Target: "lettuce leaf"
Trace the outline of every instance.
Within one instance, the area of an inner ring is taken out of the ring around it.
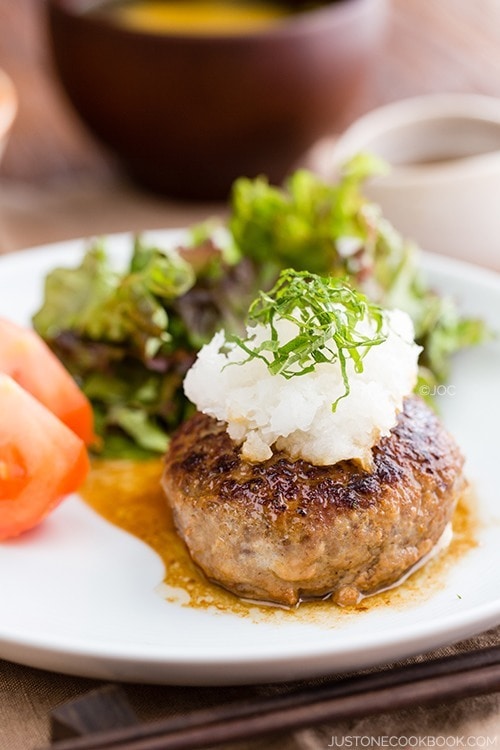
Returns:
[[[383,217],[378,207],[364,198],[361,185],[366,178],[386,168],[377,158],[360,155],[347,164],[339,182],[332,186],[306,170],[295,171],[282,188],[271,186],[265,178],[237,180],[233,187],[231,211],[223,239],[220,222],[212,221],[193,227],[188,245],[169,252],[136,239],[128,266],[118,272],[109,261],[104,241],[93,241],[78,268],[57,268],[46,277],[44,304],[34,317],[34,326],[74,376],[93,404],[103,455],[138,458],[166,450],[170,434],[193,409],[184,396],[181,384],[199,349],[220,327],[233,334],[240,334],[249,305],[260,289],[269,291],[283,268],[345,278],[377,304],[405,309],[413,319],[417,340],[423,347],[419,383],[433,385],[443,382],[448,376],[451,355],[463,347],[478,344],[489,336],[482,321],[461,316],[455,300],[432,291],[421,272],[418,247],[404,239]]]
[[[102,241],[91,244],[78,268],[56,268],[46,277],[44,305],[33,317],[34,326],[77,380],[93,405],[103,455],[130,457],[165,452],[170,432],[186,417],[191,408],[183,395],[182,384],[185,373],[192,363],[199,346],[210,338],[226,317],[230,323],[236,315],[230,309],[234,297],[231,269],[225,267],[219,251],[213,247],[193,251],[193,263],[188,263],[179,252],[161,250],[136,240],[129,264],[121,273],[113,270]]]
[[[329,184],[304,169],[294,173],[282,188],[271,186],[263,176],[253,180],[243,178],[236,181],[232,194],[232,212],[229,225],[235,244],[242,256],[249,258],[259,270],[268,269],[271,264],[276,274],[284,268],[312,271],[319,274],[345,277],[371,299],[387,307],[398,307],[406,311],[413,319],[418,343],[422,345],[422,375],[442,383],[448,376],[451,355],[462,348],[480,343],[489,336],[483,321],[462,317],[453,298],[440,296],[431,289],[420,270],[419,249],[401,236],[382,215],[380,209],[363,196],[361,186],[367,177],[384,171],[384,165],[373,156],[360,154],[347,164],[338,184]]]

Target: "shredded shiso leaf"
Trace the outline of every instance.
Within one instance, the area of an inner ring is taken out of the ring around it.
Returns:
[[[375,304],[404,309],[413,319],[417,343],[423,347],[420,363],[420,383],[437,384],[447,380],[451,355],[462,348],[482,342],[488,336],[483,322],[461,316],[454,300],[431,290],[419,269],[418,247],[407,241],[384,219],[378,207],[365,199],[360,188],[364,179],[382,168],[378,160],[362,154],[347,164],[338,184],[331,185],[304,169],[293,174],[282,188],[270,186],[265,178],[237,180],[233,187],[230,217],[225,227],[215,221],[193,227],[187,245],[172,252],[137,239],[128,265],[118,273],[111,264],[103,240],[92,243],[79,268],[58,268],[47,275],[43,306],[34,317],[34,326],[81,385],[93,404],[103,455],[135,458],[165,451],[170,433],[186,418],[191,409],[182,391],[183,378],[201,347],[222,327],[229,334],[242,335],[246,310],[259,291],[271,290],[284,268],[318,274],[328,279],[343,278]],[[252,314],[265,315],[265,304],[259,301]],[[305,329],[301,352],[289,356],[306,357]]]
[[[348,358],[353,361],[355,372],[363,372],[363,359],[370,347],[383,343],[388,338],[384,329],[384,315],[381,307],[368,301],[365,295],[350,288],[344,280],[331,277],[320,277],[305,271],[299,272],[286,268],[280,275],[275,285],[268,293],[261,291],[250,307],[247,317],[247,326],[266,326],[270,332],[270,337],[257,344],[255,336],[244,338],[234,335],[228,340],[236,343],[248,356],[241,364],[256,357],[265,362],[271,375],[281,375],[287,379],[312,372],[318,363],[339,361],[345,392],[331,405],[334,412],[340,399],[349,395],[350,391],[346,365]],[[297,330],[296,335],[284,343],[280,339],[276,321],[285,320],[293,324]],[[368,324],[372,335],[367,335],[360,330],[359,325],[363,320]]]

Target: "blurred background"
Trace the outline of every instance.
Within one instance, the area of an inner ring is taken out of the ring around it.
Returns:
[[[45,0],[0,0],[0,66],[12,79],[17,90],[19,109],[0,167],[0,250],[5,251],[68,237],[129,229],[133,230],[185,224],[224,209],[221,203],[185,203],[149,193],[135,186],[125,178],[114,160],[87,131],[69,104],[55,76],[47,39]],[[388,0],[388,26],[380,51],[362,87],[339,117],[332,139],[359,116],[380,105],[406,97],[433,92],[475,92],[500,97],[500,1],[491,0]]]

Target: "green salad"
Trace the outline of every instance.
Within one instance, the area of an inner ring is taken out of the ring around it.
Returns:
[[[260,290],[270,290],[282,270],[290,268],[345,280],[376,304],[404,309],[413,319],[417,341],[423,348],[420,362],[421,382],[437,384],[447,379],[451,355],[462,348],[482,342],[488,336],[483,321],[462,317],[453,299],[439,295],[430,288],[419,270],[419,249],[400,235],[381,214],[380,209],[362,195],[362,182],[382,166],[370,156],[358,156],[347,165],[337,185],[328,184],[304,169],[293,174],[282,188],[271,186],[265,178],[237,180],[233,187],[230,216],[221,234],[212,221],[188,231],[185,244],[176,248],[161,248],[136,238],[127,267],[117,272],[108,258],[105,240],[91,243],[79,267],[54,269],[46,278],[44,304],[32,319],[37,330],[77,380],[93,405],[100,442],[95,451],[114,457],[141,457],[166,451],[170,434],[191,411],[182,389],[183,378],[201,346],[221,328],[236,336],[243,330],[244,312]]]

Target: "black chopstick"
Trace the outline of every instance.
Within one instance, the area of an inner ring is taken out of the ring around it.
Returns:
[[[294,689],[273,697],[259,697],[244,703],[234,703],[194,712],[189,715],[86,736],[54,743],[51,747],[56,750],[189,750],[260,736],[278,731],[289,731],[330,721],[365,716],[416,705],[426,705],[500,690],[500,645],[489,648],[424,662],[337,680],[311,687]]]

